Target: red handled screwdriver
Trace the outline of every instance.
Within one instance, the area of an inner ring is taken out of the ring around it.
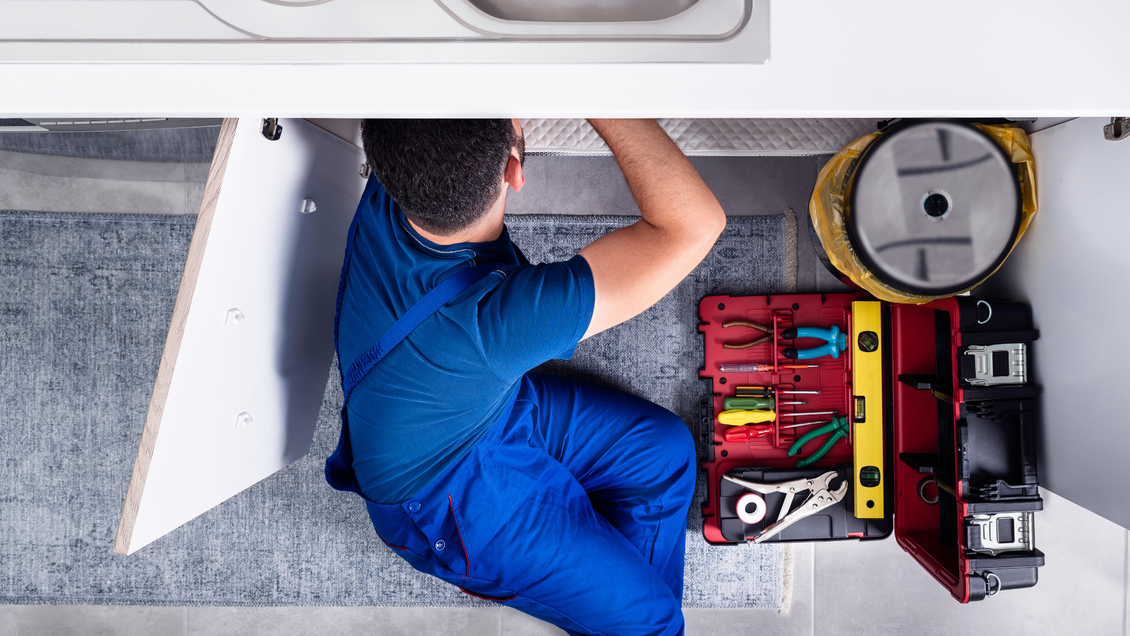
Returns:
[[[766,424],[752,425],[730,427],[725,431],[724,436],[725,441],[730,442],[742,442],[757,438],[772,436],[774,432],[774,426]]]

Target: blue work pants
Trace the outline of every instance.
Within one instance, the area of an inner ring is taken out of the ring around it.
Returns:
[[[557,376],[530,374],[523,379],[514,404],[462,458],[411,499],[397,504],[366,503],[379,536],[416,569],[438,577],[473,595],[494,600],[557,625],[572,634],[599,634],[615,636],[682,634],[684,623],[681,609],[686,522],[696,476],[694,444],[688,428],[677,416],[651,402],[608,388]]]

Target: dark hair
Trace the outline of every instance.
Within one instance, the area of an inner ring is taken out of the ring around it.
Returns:
[[[409,218],[427,231],[446,236],[472,226],[489,210],[501,193],[501,182],[512,148],[518,146],[520,158],[524,158],[524,141],[509,119],[442,120],[438,119],[366,119],[363,124],[362,137],[368,163],[376,177]]]

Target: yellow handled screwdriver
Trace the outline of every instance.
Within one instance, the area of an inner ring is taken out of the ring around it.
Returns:
[[[718,414],[718,422],[725,425],[736,426],[776,421],[776,412],[772,410],[744,410],[737,409],[733,410],[727,410]]]
[[[775,421],[779,414],[772,410],[728,410],[719,413],[718,420],[720,424],[735,426]],[[783,413],[779,417],[801,417],[813,415],[838,415],[838,411],[823,411],[821,412]]]

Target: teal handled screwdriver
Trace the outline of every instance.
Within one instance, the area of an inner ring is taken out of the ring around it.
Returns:
[[[848,421],[846,417],[837,417],[832,419],[832,423],[809,432],[796,441],[789,449],[787,453],[791,458],[800,452],[804,444],[824,434],[830,434],[822,446],[814,453],[808,457],[797,461],[796,468],[803,468],[808,466],[822,458],[832,447],[835,443],[848,435],[849,431]]]

